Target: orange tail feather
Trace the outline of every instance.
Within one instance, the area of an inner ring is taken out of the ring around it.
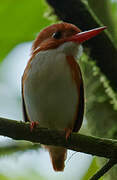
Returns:
[[[53,168],[55,171],[63,171],[65,166],[64,164],[65,158],[66,160],[66,155],[67,149],[60,147],[50,146],[46,146],[47,150],[48,149],[50,156],[52,162]]]

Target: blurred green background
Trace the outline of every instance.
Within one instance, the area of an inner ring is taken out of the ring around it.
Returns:
[[[21,77],[27,62],[30,56],[30,52],[33,41],[41,29],[57,21],[54,15],[49,15],[52,10],[48,6],[44,0],[0,0],[0,116],[3,117],[20,120],[22,119],[21,96]],[[89,177],[96,172],[99,167],[100,167],[96,160],[92,158],[92,156],[80,153],[76,153],[76,154],[72,156],[73,152],[71,151],[68,152],[68,159],[66,162],[66,167],[64,173],[56,173],[52,170],[48,153],[41,149],[39,145],[26,142],[22,141],[17,142],[5,137],[0,136],[0,180],[38,180],[51,180],[56,179],[71,180],[88,180]],[[117,1],[108,0],[107,13],[109,14],[109,18],[102,19],[103,24],[107,20],[110,25],[109,30],[117,43]],[[86,120],[81,131],[84,133],[90,133],[87,129],[87,123]],[[89,4],[93,9],[95,5],[94,1],[89,1]],[[87,58],[84,54],[81,59],[81,63],[85,63],[82,59]],[[98,9],[97,11],[97,15],[101,20],[100,14]],[[70,156],[72,158],[69,160]]]

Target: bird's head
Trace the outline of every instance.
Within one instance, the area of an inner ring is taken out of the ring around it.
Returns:
[[[40,32],[33,44],[32,51],[33,49],[32,54],[34,55],[41,51],[43,51],[51,49],[57,49],[57,51],[61,51],[64,53],[69,54],[67,55],[72,55],[76,54],[77,51],[80,44],[89,39],[95,36],[106,28],[107,27],[102,27],[94,29],[87,31],[81,32],[81,30],[77,27],[75,25],[63,22],[63,23],[54,24],[50,26],[49,26]]]

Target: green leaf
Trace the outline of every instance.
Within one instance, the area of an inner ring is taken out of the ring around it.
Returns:
[[[4,58],[13,47],[18,44],[23,42],[30,41],[34,40],[35,37],[40,30],[44,27],[50,24],[51,22],[50,20],[44,17],[44,14],[47,10],[48,12],[48,7],[44,0],[11,0],[0,1],[0,61]]]
[[[87,172],[83,178],[82,180],[87,180],[93,176],[97,171],[98,169],[99,171],[99,168],[96,162],[96,158],[94,158]],[[103,178],[101,178],[98,180],[103,180]]]

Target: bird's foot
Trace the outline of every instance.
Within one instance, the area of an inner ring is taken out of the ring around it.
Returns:
[[[31,133],[33,131],[34,127],[38,126],[39,124],[39,122],[37,121],[33,121],[30,123],[30,127]]]
[[[68,128],[63,129],[65,130],[65,135],[67,141],[72,132],[72,129]]]

